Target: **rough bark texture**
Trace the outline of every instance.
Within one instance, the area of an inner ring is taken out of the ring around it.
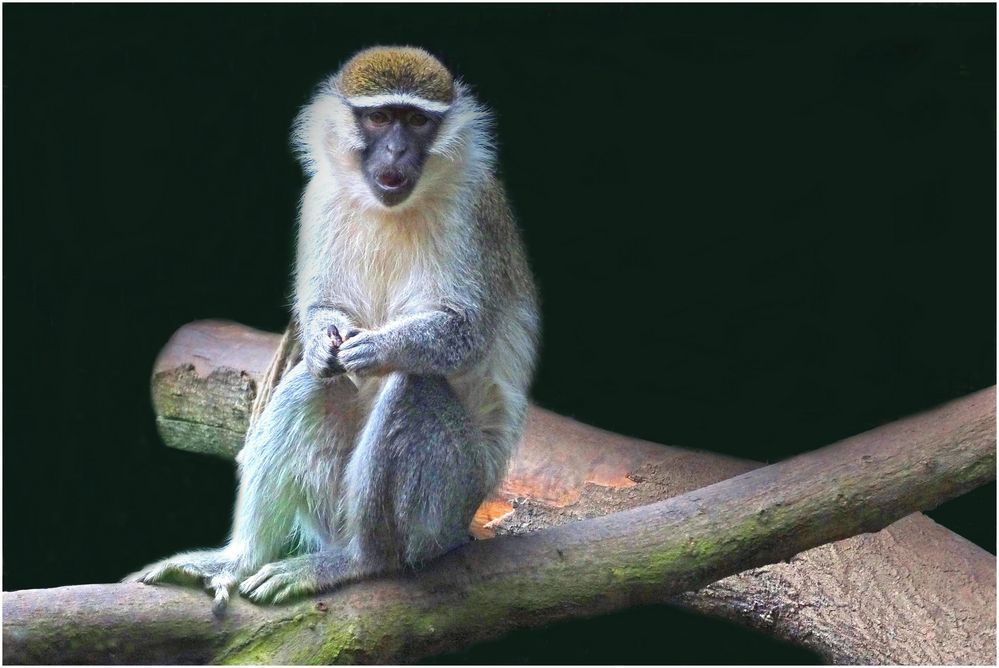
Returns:
[[[677,601],[693,609],[742,622],[817,651],[830,663],[927,665],[996,663],[995,617],[996,613],[995,557],[917,512],[876,533],[862,535],[803,552],[787,563],[777,563],[726,578],[693,593],[683,594]]]
[[[590,615],[663,600],[742,571],[785,560],[809,548],[867,531],[876,531],[915,510],[931,507],[995,478],[994,394],[989,390],[784,462],[754,470],[672,499],[522,535],[472,543],[417,572],[359,583],[313,600],[273,610],[237,606],[231,618],[217,624],[216,635],[190,629],[192,618],[172,608],[162,616],[141,585],[111,585],[110,590],[69,588],[5,594],[4,656],[8,662],[176,661],[176,654],[168,654],[171,630],[178,632],[184,659],[248,663],[393,663],[427,656],[496,637],[513,628],[545,625],[571,616]],[[185,597],[171,602],[208,608],[208,599]],[[130,600],[109,601],[95,610],[93,600],[118,595]]]
[[[276,651],[276,633],[295,637],[332,607],[341,611],[382,599],[386,608],[375,613],[382,618],[399,603],[389,591],[410,599],[396,623],[411,630],[396,636],[397,652],[385,654],[351,629],[367,628],[368,622],[323,627],[327,645],[331,634],[353,639],[332,655],[320,650],[310,658],[403,660],[452,646],[405,636],[419,626],[421,600],[434,615],[443,601],[472,587],[498,609],[484,634],[462,629],[463,644],[495,635],[517,623],[531,624],[580,614],[581,599],[595,595],[574,577],[537,580],[537,566],[501,549],[485,571],[456,555],[421,576],[362,584],[294,608],[258,609],[238,601],[231,616],[220,623],[211,619],[201,593],[114,585],[6,593],[5,657],[29,661],[194,661],[220,657],[221,647],[242,646],[227,658],[247,658],[250,645]],[[995,658],[995,557],[919,515],[913,515],[876,534],[860,536],[803,552],[790,562],[751,569],[674,600],[681,605],[753,625],[816,650],[830,661],[864,663],[992,663]],[[603,432],[534,408],[520,454],[499,495],[483,505],[475,524],[479,534],[518,533],[660,500],[749,470],[754,463],[669,448]],[[171,340],[156,366],[153,389],[160,424],[168,444],[229,456],[239,447],[256,384],[279,338],[232,324],[204,322],[186,326]],[[985,437],[993,457],[986,473],[994,475],[994,390],[987,390],[942,409],[957,432],[945,432],[939,411],[849,439],[874,449],[871,458],[915,440],[931,447],[943,437],[960,449]],[[681,577],[659,572],[665,580],[647,581],[625,597],[627,603],[667,600],[663,581],[680,587]],[[606,590],[618,578],[613,569],[599,573],[599,601],[587,600],[588,614],[626,604]],[[548,600],[550,607],[540,612],[516,600],[531,593]],[[652,573],[643,565],[629,566],[614,554],[614,568]],[[696,514],[669,531],[689,536]],[[845,493],[831,505],[839,509],[858,500]],[[142,644],[121,644],[141,628]],[[769,521],[778,521],[786,506],[773,506]],[[851,521],[885,523],[888,517],[858,517]],[[934,456],[915,475],[933,474]],[[594,530],[578,524],[564,528],[570,532]],[[414,586],[431,597],[423,600],[407,588]],[[638,530],[647,518],[626,523]],[[176,605],[177,615],[160,614]],[[529,573],[514,577],[521,566]],[[278,653],[272,659],[295,658]]]
[[[995,657],[995,557],[918,513],[877,534],[859,536],[807,551],[791,561],[740,573],[676,600],[679,605],[747,624],[812,649],[835,663],[992,663]],[[525,436],[511,471],[497,494],[482,505],[472,528],[477,535],[518,534],[662,500],[750,470],[759,464],[718,455],[667,447],[617,435],[532,407]],[[280,337],[231,323],[205,321],[182,327],[164,350],[154,373],[153,391],[161,426],[184,408],[197,424],[208,423],[198,405],[224,406],[246,424],[250,404],[242,390],[244,377],[260,381]],[[202,440],[179,439],[164,429],[164,437],[170,446],[229,456],[242,442],[232,442],[227,432],[204,430]],[[185,368],[195,373],[197,385],[184,390]],[[994,393],[986,398],[994,406]]]

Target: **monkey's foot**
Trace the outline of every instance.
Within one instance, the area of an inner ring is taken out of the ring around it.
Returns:
[[[240,593],[254,602],[278,604],[300,597],[325,591],[357,575],[351,567],[351,561],[338,552],[323,552],[294,557],[267,564],[256,573],[242,582],[239,588]]]
[[[200,586],[213,596],[213,610],[216,615],[221,615],[227,606],[231,591],[245,573],[241,573],[238,560],[231,557],[222,550],[200,550],[182,553],[149,565],[123,578],[122,582],[141,582],[145,584],[170,583]]]

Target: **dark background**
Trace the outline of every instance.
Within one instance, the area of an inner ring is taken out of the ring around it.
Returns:
[[[156,354],[178,326],[198,318],[225,318],[276,331],[286,323],[293,227],[302,177],[288,150],[288,126],[313,85],[358,48],[378,43],[417,43],[440,55],[497,113],[502,172],[523,228],[543,295],[545,339],[533,395],[539,404],[597,426],[646,439],[774,462],[996,383],[995,5],[979,5],[697,6],[4,6],[4,167],[3,589],[113,581],[143,564],[181,549],[219,544],[227,533],[234,489],[232,464],[165,448],[155,431],[147,384]],[[608,662],[810,662],[814,657],[725,624],[655,607],[515,636],[457,657],[463,661]],[[943,506],[930,516],[995,552],[995,485]]]

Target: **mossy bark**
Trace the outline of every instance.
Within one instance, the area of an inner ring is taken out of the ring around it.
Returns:
[[[179,661],[168,653],[172,633],[182,659],[229,663],[396,663],[451,650],[498,636],[513,628],[544,625],[568,617],[597,614],[637,604],[662,601],[744,570],[786,560],[817,545],[887,526],[912,511],[933,506],[995,477],[995,392],[987,390],[934,410],[769,467],[760,468],[665,501],[522,535],[475,542],[413,573],[405,573],[351,585],[332,593],[282,608],[259,608],[235,600],[226,620],[210,620],[209,600],[198,592],[120,584],[81,592],[53,590],[4,594],[4,655],[7,662]],[[106,605],[117,594],[119,605]]]
[[[862,663],[992,663],[995,656],[995,558],[920,515],[912,515],[880,532],[808,549],[862,531],[875,531],[912,510],[929,507],[995,476],[994,388],[775,466],[754,470],[751,462],[663,447],[603,432],[533,408],[524,444],[500,495],[486,504],[477,521],[481,535],[511,534],[495,540],[477,542],[415,572],[369,581],[283,608],[259,608],[235,599],[225,620],[212,618],[208,599],[198,591],[136,585],[98,585],[4,593],[4,659],[9,663],[201,663],[287,663],[402,662],[462,647],[523,627],[664,600],[751,624],[819,651],[830,661]],[[156,399],[159,416],[205,401],[217,413],[205,430],[239,431],[218,417],[219,403],[205,397],[228,396],[232,415],[247,410],[255,388],[219,393],[213,384],[238,385],[261,375],[278,338],[226,323],[199,323],[182,329],[163,353],[154,378],[154,398],[170,385],[168,376],[194,371],[205,382],[177,385],[170,400]],[[231,456],[233,449],[212,436],[200,450]],[[604,517],[593,516],[631,506],[642,506]],[[664,503],[642,504],[687,492]],[[186,412],[187,421],[197,424],[196,413]]]

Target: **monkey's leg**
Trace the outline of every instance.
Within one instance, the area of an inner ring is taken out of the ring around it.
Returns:
[[[362,569],[381,569],[415,565],[444,553],[469,541],[468,527],[476,509],[488,492],[482,435],[475,427],[448,381],[441,376],[394,373],[388,376],[351,459],[346,475],[347,490],[347,524],[352,534],[351,555]]]
[[[331,550],[272,563],[241,584],[240,591],[254,601],[278,603],[295,596],[317,592],[372,574],[420,564],[469,541],[468,527],[476,509],[488,492],[482,438],[445,378],[395,373],[389,375],[379,393],[346,470],[344,480],[344,537],[350,540],[346,550]]]
[[[199,583],[214,594],[216,610],[224,609],[231,590],[242,578],[282,555],[296,531],[295,515],[306,502],[300,482],[303,477],[316,469],[316,454],[324,452],[325,443],[339,435],[331,428],[326,406],[340,402],[328,400],[329,394],[346,394],[349,381],[339,378],[329,382],[318,380],[307,371],[304,363],[298,363],[281,382],[239,456],[240,478],[231,538],[226,546],[220,549],[182,553],[144,568],[129,578],[149,583],[171,581],[185,583]]]

